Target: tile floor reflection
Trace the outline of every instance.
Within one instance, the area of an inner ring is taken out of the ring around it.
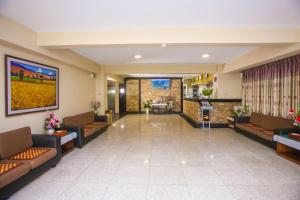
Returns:
[[[128,115],[118,121],[104,133],[81,149],[76,149],[64,157],[59,164],[12,196],[12,200],[33,200],[37,199],[46,200],[58,199],[101,200],[200,200],[246,200],[251,199],[260,200],[264,199],[281,200],[300,200],[300,167],[277,156],[273,150],[234,132],[230,129],[213,129],[209,130],[194,129],[178,115]]]

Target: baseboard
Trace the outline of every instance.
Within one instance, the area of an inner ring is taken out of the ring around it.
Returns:
[[[182,113],[179,115],[188,122],[192,127],[197,128],[203,128],[202,123],[199,123],[195,121],[186,115]],[[211,128],[228,128],[228,124],[226,123],[211,123]],[[206,123],[205,128],[208,127],[208,123],[207,125]]]

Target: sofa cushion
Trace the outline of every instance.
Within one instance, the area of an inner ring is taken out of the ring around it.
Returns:
[[[253,128],[258,126],[251,126],[251,127],[246,124],[242,123],[240,124],[236,124],[236,127],[240,129],[249,133],[256,134],[254,129]]]
[[[256,125],[249,123],[243,123],[243,125],[250,127],[254,127]]]
[[[255,125],[259,126],[261,125],[262,117],[263,119],[263,114],[254,112],[252,112],[251,115],[250,119],[250,123]]]
[[[10,157],[11,160],[30,160],[35,158],[45,153],[46,153],[52,149],[50,148],[43,148],[33,147],[27,150]]]
[[[258,131],[256,134],[260,137],[270,141],[273,141],[273,135],[269,133],[271,133],[271,131]]]
[[[3,133],[0,134],[0,158],[3,159],[7,158],[11,156],[19,153],[25,150],[30,148],[33,144],[30,127],[25,127],[18,129],[14,130]]]
[[[19,160],[21,161],[29,164],[31,169],[34,169],[45,163],[52,158],[57,155],[57,150],[54,148],[46,148],[40,147],[42,148],[36,147],[35,147],[28,150],[12,157],[11,156],[11,160]]]
[[[89,112],[85,113],[69,117],[65,117],[63,120],[63,124],[65,125],[76,126],[84,126],[93,122],[94,122],[94,112]]]
[[[261,124],[262,127],[270,130],[274,130],[280,128],[293,128],[293,123],[291,119],[283,118],[279,117],[275,117],[266,115],[264,116],[263,116]]]
[[[99,131],[109,125],[105,122],[94,122],[89,124],[85,126],[84,127],[84,137],[87,137]]]
[[[5,172],[0,174],[0,189],[12,182],[23,176],[29,172],[30,170],[30,166],[26,163],[16,161],[10,162],[12,161],[1,161],[0,164],[0,171],[5,168],[7,169],[9,165],[13,167],[5,171]]]

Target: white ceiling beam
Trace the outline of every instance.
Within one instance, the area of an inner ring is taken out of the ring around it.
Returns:
[[[300,53],[300,43],[296,43],[298,44],[293,44],[288,46],[266,47],[260,47],[252,51],[226,63],[223,71],[224,73],[228,73],[240,71],[257,66],[270,62],[281,59],[298,54]]]
[[[167,43],[176,44],[238,44],[236,45],[245,44],[287,44],[300,42],[300,29],[258,29],[254,28],[240,29],[196,29],[192,28],[190,29],[164,29],[130,30],[101,31],[95,32],[41,32],[37,33],[37,45],[45,47],[55,47],[78,46],[114,45],[155,44]]]

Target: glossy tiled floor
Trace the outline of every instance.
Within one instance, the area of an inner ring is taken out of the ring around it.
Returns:
[[[147,117],[143,115],[128,115],[117,122],[105,133],[81,149],[77,149],[64,157],[57,167],[52,169],[14,195],[11,199],[30,200],[38,199],[45,200],[50,199],[113,200],[216,200],[220,199],[225,200],[245,200],[249,199],[258,200],[264,199],[273,200],[300,200],[300,167],[277,156],[274,151],[243,136],[236,134],[232,129],[218,129],[204,130],[191,128],[179,115],[151,115]]]

